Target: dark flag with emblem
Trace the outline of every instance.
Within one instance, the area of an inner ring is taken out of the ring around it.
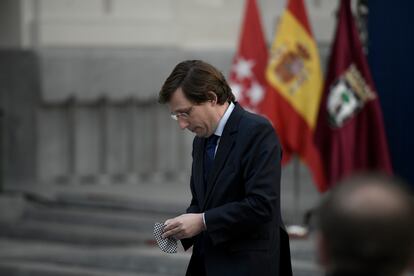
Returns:
[[[327,75],[322,97],[315,136],[316,142],[321,152],[327,179],[328,186],[332,186],[338,181],[350,174],[362,171],[381,171],[391,174],[392,170],[384,128],[383,120],[377,93],[374,85],[351,10],[350,0],[341,0],[340,5],[338,23],[334,42],[331,53]]]

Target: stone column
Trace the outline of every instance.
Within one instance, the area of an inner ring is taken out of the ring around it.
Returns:
[[[1,156],[3,164],[4,172],[3,178],[5,187],[13,186],[17,184],[32,185],[36,178],[35,168],[36,154],[36,107],[38,106],[40,89],[39,74],[39,68],[37,56],[32,51],[14,50],[2,50],[0,53],[0,86],[1,104],[0,108],[4,111],[2,132],[3,143],[3,151]]]

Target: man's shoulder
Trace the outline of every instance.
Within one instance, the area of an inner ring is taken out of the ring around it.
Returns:
[[[243,114],[240,121],[240,127],[250,128],[259,127],[257,126],[266,127],[272,127],[272,126],[269,120],[263,116],[255,113],[250,112],[246,110],[244,110]]]
[[[261,115],[242,109],[242,113],[239,122],[238,127],[238,131],[243,140],[248,137],[256,139],[258,135],[269,138],[273,140],[278,140],[275,129],[269,119]]]

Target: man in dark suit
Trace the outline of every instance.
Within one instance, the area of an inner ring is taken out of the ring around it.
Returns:
[[[193,251],[186,275],[228,276],[251,275],[287,276],[292,274],[290,260],[289,241],[282,222],[280,207],[281,146],[273,128],[267,119],[246,111],[236,102],[231,90],[221,72],[209,64],[198,60],[190,60],[179,63],[164,83],[159,95],[159,102],[168,104],[172,117],[177,120],[180,128],[189,130],[196,135],[193,142],[193,159],[190,185],[192,194],[191,203],[185,214],[166,220],[163,237],[174,237],[181,240],[186,250],[194,244]]]

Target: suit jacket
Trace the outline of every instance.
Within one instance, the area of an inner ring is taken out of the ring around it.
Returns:
[[[237,103],[225,126],[218,146],[213,166],[206,184],[203,179],[203,166],[206,138],[195,137],[193,143],[193,159],[190,185],[192,194],[192,201],[186,213],[205,213],[205,218],[207,230],[192,238],[182,240],[182,244],[186,250],[193,245],[193,253],[187,271],[187,275],[195,275],[193,266],[198,265],[197,258],[203,258],[207,276],[272,275],[288,276],[292,274],[291,269],[289,243],[288,236],[284,229],[280,211],[281,147],[272,125],[264,118],[246,111]]]

